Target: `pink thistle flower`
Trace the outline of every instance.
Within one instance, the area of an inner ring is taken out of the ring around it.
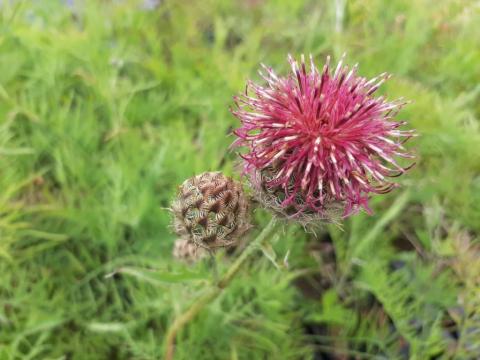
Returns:
[[[332,74],[329,56],[321,72],[315,66],[311,55],[309,70],[302,54],[300,66],[289,54],[288,60],[293,73],[285,77],[279,76],[270,68],[261,64],[266,73],[259,72],[266,83],[262,86],[248,80],[245,93],[234,98],[237,108],[231,111],[241,122],[241,127],[234,132],[238,138],[232,146],[245,146],[249,152],[241,155],[244,160],[244,171],[248,176],[258,197],[265,205],[290,218],[303,222],[320,219],[334,221],[332,212],[341,212],[344,218],[362,209],[371,213],[368,203],[370,193],[381,194],[387,193],[398,185],[388,179],[399,176],[413,166],[403,167],[397,162],[396,157],[411,158],[415,157],[403,147],[403,143],[416,133],[411,130],[399,130],[406,122],[393,120],[406,101],[388,101],[383,97],[374,96],[375,92],[390,75],[382,74],[370,80],[357,75],[357,64],[351,68],[343,65],[343,56]]]

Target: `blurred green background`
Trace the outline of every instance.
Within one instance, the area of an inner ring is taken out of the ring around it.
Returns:
[[[413,101],[399,115],[421,134],[408,145],[419,154],[419,164],[399,181],[404,185],[390,194],[372,199],[374,216],[361,214],[346,221],[342,229],[328,225],[315,236],[292,224],[253,260],[231,285],[178,335],[175,359],[480,359],[480,106],[480,3],[472,0],[382,0],[292,1],[283,0],[83,1],[2,1],[0,24],[0,359],[161,359],[164,335],[171,321],[188,306],[212,280],[212,272],[206,262],[191,266],[172,260],[171,251],[175,236],[170,232],[168,207],[177,187],[185,178],[206,170],[221,170],[238,178],[235,153],[227,151],[237,122],[229,112],[233,95],[243,90],[246,78],[260,79],[256,73],[261,61],[284,73],[288,72],[287,54],[312,53],[320,66],[329,53],[336,60],[346,51],[348,64],[360,63],[360,75],[371,77],[385,71],[394,75],[381,91],[391,99],[402,96]],[[269,216],[257,210],[252,236],[256,235]],[[219,253],[219,271],[223,273],[232,259]],[[288,269],[283,261],[288,252]]]

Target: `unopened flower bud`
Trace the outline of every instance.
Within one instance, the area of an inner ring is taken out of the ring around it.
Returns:
[[[199,246],[212,250],[219,247],[229,247],[235,245],[238,240],[250,227],[249,218],[249,203],[240,183],[218,172],[206,172],[186,180],[179,188],[177,196],[172,205],[172,209],[174,216],[174,229],[179,236]]]

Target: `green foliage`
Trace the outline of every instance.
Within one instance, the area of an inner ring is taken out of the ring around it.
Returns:
[[[359,62],[362,75],[371,76],[386,71],[394,75],[384,89],[389,98],[404,97],[414,101],[400,113],[421,135],[411,142],[419,155],[418,166],[400,179],[404,189],[372,199],[375,216],[360,214],[341,225],[321,228],[315,236],[292,224],[264,247],[226,290],[177,336],[177,359],[298,359],[329,358],[388,359],[480,359],[480,279],[478,234],[480,230],[480,84],[480,9],[476,1],[442,0],[261,1],[253,0],[162,1],[149,11],[142,1],[74,1],[73,8],[54,0],[37,1],[0,1],[0,359],[161,359],[164,335],[175,316],[185,310],[216,276],[209,261],[192,266],[175,262],[170,255],[175,236],[170,232],[168,207],[178,184],[200,171],[217,170],[236,176],[236,154],[227,150],[236,121],[229,113],[232,95],[244,89],[246,78],[255,78],[260,61],[274,66],[280,72],[287,69],[286,54],[312,53],[320,62],[329,53],[336,59],[345,51],[349,63]],[[230,254],[217,255],[218,273],[224,273],[231,261]],[[253,237],[270,216],[257,210]]]

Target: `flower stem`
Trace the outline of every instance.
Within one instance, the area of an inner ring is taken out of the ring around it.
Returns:
[[[189,309],[176,318],[167,333],[165,340],[165,360],[173,360],[174,356],[174,344],[177,333],[201,311],[204,307],[210,303],[220,295],[223,289],[227,287],[245,263],[249,256],[253,254],[261,245],[265,243],[274,230],[276,221],[274,217],[262,231],[247,247],[234,262],[232,265],[219,281],[193,302]]]

